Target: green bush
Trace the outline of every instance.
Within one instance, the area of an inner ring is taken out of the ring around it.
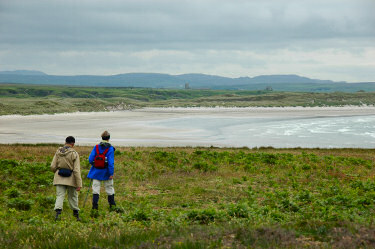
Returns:
[[[216,210],[212,208],[208,209],[198,210],[193,210],[189,212],[188,211],[187,218],[188,220],[200,223],[201,224],[207,224],[214,221],[216,217],[217,218],[218,218],[218,214]]]
[[[0,159],[0,171],[7,170],[5,169],[10,169],[18,166],[19,164],[18,162],[14,160],[4,159]]]
[[[150,220],[149,214],[144,210],[142,209],[138,209],[133,215],[134,220],[141,221],[146,221]]]
[[[55,202],[55,197],[53,196],[48,196],[38,195],[36,198],[37,201],[41,207],[48,208],[53,206]]]
[[[5,192],[5,195],[9,198],[16,198],[20,196],[21,194],[17,188],[13,187],[9,189],[8,188]]]
[[[134,211],[132,212],[122,216],[122,219],[127,222],[128,221],[149,221],[151,220],[151,216],[149,212],[148,213],[145,209],[139,208],[138,208]],[[122,211],[123,213],[123,210]]]
[[[206,172],[211,171],[217,171],[218,168],[216,166],[206,163],[208,162],[202,161],[198,161],[200,162],[197,162],[193,164],[193,168]]]
[[[238,204],[232,204],[228,206],[227,211],[228,215],[232,217],[241,218],[248,218],[250,215],[250,211],[249,206],[245,203],[242,203]]]
[[[7,204],[9,208],[14,208],[18,210],[24,210],[26,211],[31,209],[34,202],[31,200],[26,200],[20,197],[16,197],[18,198],[15,198],[8,200]]]

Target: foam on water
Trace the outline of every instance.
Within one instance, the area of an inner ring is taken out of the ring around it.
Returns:
[[[372,148],[374,144],[375,132],[375,116],[357,117],[341,117],[291,118],[242,118],[198,117],[190,116],[192,117],[177,118],[150,123],[150,125],[155,125],[184,130],[195,129],[196,133],[190,134],[194,137],[200,137],[202,141],[209,143],[223,144],[223,146],[246,146],[250,147],[261,146],[288,147],[324,147],[328,148],[345,147],[359,147]]]

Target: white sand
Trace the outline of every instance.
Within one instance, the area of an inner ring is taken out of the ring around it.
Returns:
[[[256,108],[148,108],[129,111],[106,112],[90,113],[72,113],[48,115],[35,115],[27,116],[9,115],[0,117],[0,143],[62,143],[67,135],[76,136],[77,144],[82,145],[94,145],[100,138],[99,136],[103,130],[109,130],[112,135],[111,141],[114,145],[129,146],[192,146],[199,145],[203,146],[218,145],[201,140],[199,136],[195,135],[197,130],[191,129],[189,130],[173,129],[163,126],[154,125],[155,122],[184,117],[221,117],[225,118],[238,117],[270,118],[275,117],[333,117],[363,115],[375,115],[375,107],[355,107],[348,106],[344,107],[324,107],[302,108],[304,107]]]

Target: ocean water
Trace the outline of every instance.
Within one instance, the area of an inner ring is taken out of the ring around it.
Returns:
[[[178,132],[163,135],[174,139],[174,143],[187,144],[193,143],[207,145],[220,146],[241,147],[245,146],[251,148],[265,146],[270,146],[278,148],[295,147],[314,148],[318,147],[323,148],[375,148],[375,115],[368,116],[321,117],[296,118],[290,117],[270,117],[266,118],[254,117],[223,117],[217,116],[203,117],[191,116],[176,118],[165,119],[156,121],[150,121],[145,125],[155,128],[172,129]]]
[[[375,110],[366,110],[367,114],[360,114],[361,109],[356,110],[298,109],[289,109],[285,110],[272,108],[261,110],[257,109],[197,110],[164,109],[141,110],[118,112],[60,114],[52,115],[14,116],[0,116],[0,143],[62,143],[68,135],[74,135],[78,145],[92,145],[97,142],[102,131],[109,130],[112,135],[111,142],[117,146],[207,146],[230,147],[265,147],[270,146],[278,148],[294,147],[313,148],[375,148]],[[353,113],[349,117],[348,113]]]

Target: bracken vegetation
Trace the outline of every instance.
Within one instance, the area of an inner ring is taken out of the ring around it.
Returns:
[[[54,86],[44,86],[13,84],[0,84],[0,115],[15,114],[25,115],[34,114],[73,112],[82,111],[88,112],[97,111],[123,110],[146,107],[213,107],[217,106],[230,107],[245,107],[260,106],[265,107],[288,106],[302,106],[306,107],[323,106],[337,106],[354,105],[359,106],[375,104],[375,92],[364,92],[350,93],[336,92],[332,93],[290,92],[257,91],[221,90],[184,90],[162,89],[132,88],[80,87]]]
[[[85,207],[81,209],[82,222],[75,221],[71,211],[65,202],[61,221],[55,222],[53,207],[55,199],[55,189],[52,185],[53,173],[49,171],[49,164],[58,145],[0,145],[0,248],[333,248],[375,248],[375,206],[375,155],[374,150],[356,149],[284,149],[262,148],[249,149],[189,148],[117,148],[115,156],[115,187],[118,212],[109,212],[105,194],[102,189],[98,218],[90,217],[91,193]],[[89,180],[85,178],[89,169],[87,159],[92,147],[75,147],[81,157],[82,174],[85,186],[80,193],[80,206],[82,207]]]

